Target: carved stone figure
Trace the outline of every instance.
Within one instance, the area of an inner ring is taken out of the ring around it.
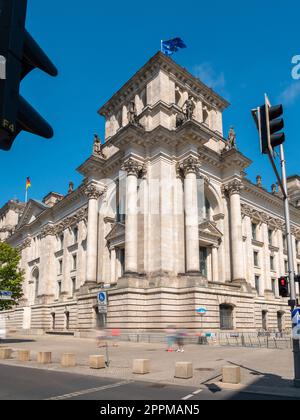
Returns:
[[[68,194],[71,194],[74,190],[74,183],[73,182],[69,182],[69,185]]]
[[[128,118],[129,124],[133,125],[137,127],[142,127],[140,123],[139,124],[139,119],[138,119],[136,106],[134,101],[132,101],[129,103],[128,110]]]
[[[188,99],[186,101],[184,107],[185,105],[185,112],[186,120],[191,120],[193,117],[194,112],[195,108],[195,105],[193,99],[191,95],[189,95]]]
[[[185,116],[183,112],[179,113],[176,116],[176,128],[178,128],[182,126],[185,121]]]
[[[233,127],[231,127],[229,131],[228,138],[228,142],[226,148],[226,150],[237,149],[236,140],[236,135],[235,131]]]
[[[101,142],[100,137],[96,134],[95,133],[94,137],[93,154],[97,156],[104,157],[101,146]]]

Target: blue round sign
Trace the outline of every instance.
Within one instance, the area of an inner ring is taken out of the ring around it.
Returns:
[[[207,309],[205,308],[200,308],[196,309],[196,312],[201,315],[205,315],[207,313]]]
[[[101,302],[105,302],[106,300],[106,294],[104,292],[100,292],[98,296],[99,301]]]

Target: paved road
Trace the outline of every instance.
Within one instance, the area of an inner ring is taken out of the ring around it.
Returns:
[[[274,397],[260,396],[243,393],[238,394],[234,392],[210,390],[184,386],[157,384],[153,383],[102,378],[98,378],[91,376],[72,374],[46,370],[0,365],[0,400],[43,400],[47,399],[60,400],[96,400],[101,401],[106,400],[110,401],[125,400],[131,401],[136,400],[158,400],[162,401],[175,400],[197,401],[202,400],[236,400],[245,399],[249,400],[266,399],[279,399]]]

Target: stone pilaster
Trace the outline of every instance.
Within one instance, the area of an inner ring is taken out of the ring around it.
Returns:
[[[94,183],[90,183],[85,189],[85,193],[88,198],[88,210],[87,233],[87,238],[86,261],[86,284],[95,284],[97,281],[97,255],[98,217],[98,200],[103,193],[103,191],[100,191]]]
[[[186,270],[188,274],[199,274],[200,268],[199,245],[199,224],[198,205],[197,182],[197,175],[199,172],[200,165],[198,159],[192,156],[190,156],[181,163],[180,166],[184,176],[184,191],[185,213],[186,257]]]
[[[40,266],[39,287],[38,294],[39,300],[42,299],[43,303],[48,303],[50,298],[54,297],[54,287],[56,276],[55,263],[55,259],[54,255],[55,251],[55,230],[54,226],[50,224],[46,226],[42,229],[41,235],[40,258]]]
[[[232,281],[237,282],[245,282],[245,278],[244,261],[241,255],[243,248],[242,227],[241,204],[240,197],[240,193],[243,187],[242,182],[236,179],[223,186],[223,193],[228,194],[230,202],[230,220],[231,242],[232,271]]]
[[[137,208],[138,178],[143,169],[143,165],[130,157],[123,165],[122,169],[127,173],[126,188],[126,212],[125,235],[125,275],[137,274],[138,268],[138,263],[137,259],[138,249],[137,251],[138,243],[138,229]]]

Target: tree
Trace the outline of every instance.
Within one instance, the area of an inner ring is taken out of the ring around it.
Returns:
[[[5,310],[10,309],[17,305],[18,305],[18,301],[23,295],[22,287],[22,283],[24,279],[24,272],[20,269],[19,265],[21,257],[19,251],[13,248],[9,244],[0,242],[0,290],[4,291],[8,291],[12,292],[12,301],[0,301],[0,310]]]

